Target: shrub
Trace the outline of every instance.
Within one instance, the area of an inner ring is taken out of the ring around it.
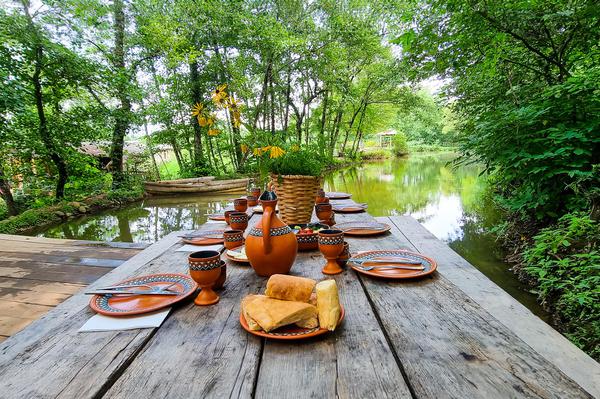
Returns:
[[[524,271],[537,281],[539,298],[555,315],[559,326],[571,340],[598,361],[600,357],[600,223],[591,219],[587,214],[579,212],[567,214],[560,218],[556,226],[546,228],[534,237],[533,245],[524,252]]]
[[[366,149],[360,153],[360,156],[361,160],[367,160],[386,159],[390,157],[390,151],[385,149]]]
[[[404,156],[408,154],[408,146],[406,137],[403,132],[398,132],[393,138],[392,145],[393,143],[393,152],[395,156]]]
[[[296,175],[319,176],[323,173],[324,163],[322,157],[318,152],[311,149],[299,149],[295,150],[291,149],[276,158],[269,158],[268,165],[270,172],[282,175]]]

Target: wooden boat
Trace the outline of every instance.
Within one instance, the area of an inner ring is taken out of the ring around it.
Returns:
[[[185,179],[160,181],[158,182],[144,182],[145,191],[150,194],[159,195],[165,195],[185,193],[225,193],[242,192],[246,190],[249,179],[247,178],[228,180],[215,180],[214,176]]]

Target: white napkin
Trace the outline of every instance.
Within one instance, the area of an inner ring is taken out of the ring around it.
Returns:
[[[213,245],[184,245],[177,249],[176,252],[192,252],[208,250],[212,250],[220,252],[223,248],[223,244],[217,244]]]
[[[79,332],[95,332],[121,330],[129,330],[134,329],[159,327],[170,312],[171,308],[168,308],[141,315],[116,317],[111,317],[99,314],[92,316],[79,330]]]

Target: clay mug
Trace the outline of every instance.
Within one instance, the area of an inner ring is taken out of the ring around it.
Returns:
[[[245,231],[248,225],[248,216],[246,213],[242,212],[234,212],[230,214],[230,225],[232,229]]]
[[[326,203],[328,203],[330,198],[326,197],[325,193],[323,189],[319,189],[317,193],[317,195],[315,199],[315,204]]]
[[[246,198],[238,198],[234,200],[234,207],[237,212],[246,212],[246,211],[248,207],[248,202]]]
[[[231,229],[233,230],[228,230],[223,233],[224,240],[224,244],[225,248],[229,250],[236,248],[244,244],[243,230],[235,230]]]
[[[315,209],[317,218],[320,220],[328,220],[332,217],[333,213],[333,209],[331,204],[327,203],[320,203],[315,205]]]
[[[191,253],[188,258],[190,273],[193,280],[197,282],[201,289],[200,292],[194,301],[196,305],[202,306],[216,304],[219,300],[219,296],[214,292],[213,288],[214,284],[218,281],[221,275],[221,264],[220,253],[217,251],[207,250]]]
[[[318,232],[319,238],[318,237],[319,249],[323,255],[327,260],[326,266],[322,269],[322,273],[331,275],[340,273],[343,271],[337,263],[337,259],[342,252],[344,247],[344,234],[342,230],[326,229]]]
[[[216,282],[214,283],[213,288],[214,289],[222,289],[226,280],[226,270],[227,266],[225,261],[221,259],[221,270],[220,275]]]
[[[238,211],[232,210],[226,210],[224,213],[224,217],[227,224],[230,225],[230,214]]]
[[[346,266],[347,262],[350,257],[349,245],[348,242],[344,241],[343,248],[343,249],[340,255],[338,256],[337,261],[338,265],[342,267]]]
[[[257,197],[250,195],[248,196],[247,197],[247,205],[250,206],[254,207],[255,206],[258,204],[258,200]]]

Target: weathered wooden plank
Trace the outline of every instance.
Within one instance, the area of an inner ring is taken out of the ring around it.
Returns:
[[[385,218],[376,218],[379,220],[386,219],[397,227],[395,234],[402,234],[419,252],[435,254],[439,264],[439,272],[530,346],[547,360],[552,363],[591,394],[600,398],[600,365],[570,342],[559,333],[532,313],[524,306],[504,291],[449,247],[435,237],[413,218],[404,216],[396,216]]]
[[[36,280],[6,277],[0,277],[0,288],[10,288],[33,291],[44,293],[51,293],[71,295],[79,291],[83,287],[86,285],[82,284],[78,284],[59,282],[61,283]]]
[[[24,318],[19,318],[11,316],[0,316],[0,335],[6,336],[10,336],[16,333],[24,328],[28,325],[34,320],[30,319]]]
[[[2,381],[2,396],[8,398],[95,397],[103,392],[117,378],[154,332],[154,329],[93,333],[77,333],[78,328],[94,313],[88,308],[89,297],[80,293],[75,295],[52,310],[26,328],[0,344],[0,381]],[[125,278],[148,273],[173,271],[174,255],[169,249],[178,243],[179,239],[176,232],[138,254],[121,266],[94,283],[92,287],[115,283]]]
[[[65,265],[50,264],[38,262],[34,264],[26,261],[8,261],[0,263],[0,276],[26,279],[84,284],[90,284],[108,272],[115,269],[110,268],[83,266]]]
[[[70,245],[38,244],[33,244],[25,242],[15,241],[0,241],[0,252],[16,252],[53,255],[67,255],[81,257],[108,259],[117,259],[125,260],[130,258],[137,250],[107,247],[76,246]]]
[[[78,246],[104,247],[140,250],[147,248],[151,244],[147,243],[139,243],[117,242],[100,241],[84,240],[64,239],[17,235],[0,234],[0,241],[14,241],[25,242],[31,244],[45,244],[57,246],[57,245]]]
[[[53,308],[53,306],[45,305],[41,305],[34,303],[27,303],[15,301],[7,300],[3,298],[0,302],[0,318],[3,316],[9,316],[23,318],[32,320],[36,319],[47,312]]]
[[[3,301],[9,301],[42,305],[47,306],[55,306],[67,299],[72,295],[66,294],[34,291],[14,288],[4,288],[0,288],[0,309]]]
[[[454,398],[477,397],[487,398],[526,397],[560,398],[591,397],[585,391],[503,325],[490,315],[443,276],[438,273],[424,279],[413,281],[382,281],[357,274],[363,283],[404,369],[416,397],[423,398],[450,397]],[[388,233],[378,239],[348,238],[353,251],[381,249],[415,249],[410,243]],[[335,216],[338,222],[354,220],[374,220],[368,213]],[[427,253],[439,261],[444,261],[435,253]]]
[[[124,263],[125,260],[121,259],[105,259],[93,257],[80,257],[69,254],[64,255],[16,252],[4,251],[0,253],[2,257],[2,263],[9,261],[25,261],[33,263],[41,262],[62,265],[77,265],[114,268],[119,266]],[[131,256],[136,255],[133,252]]]

